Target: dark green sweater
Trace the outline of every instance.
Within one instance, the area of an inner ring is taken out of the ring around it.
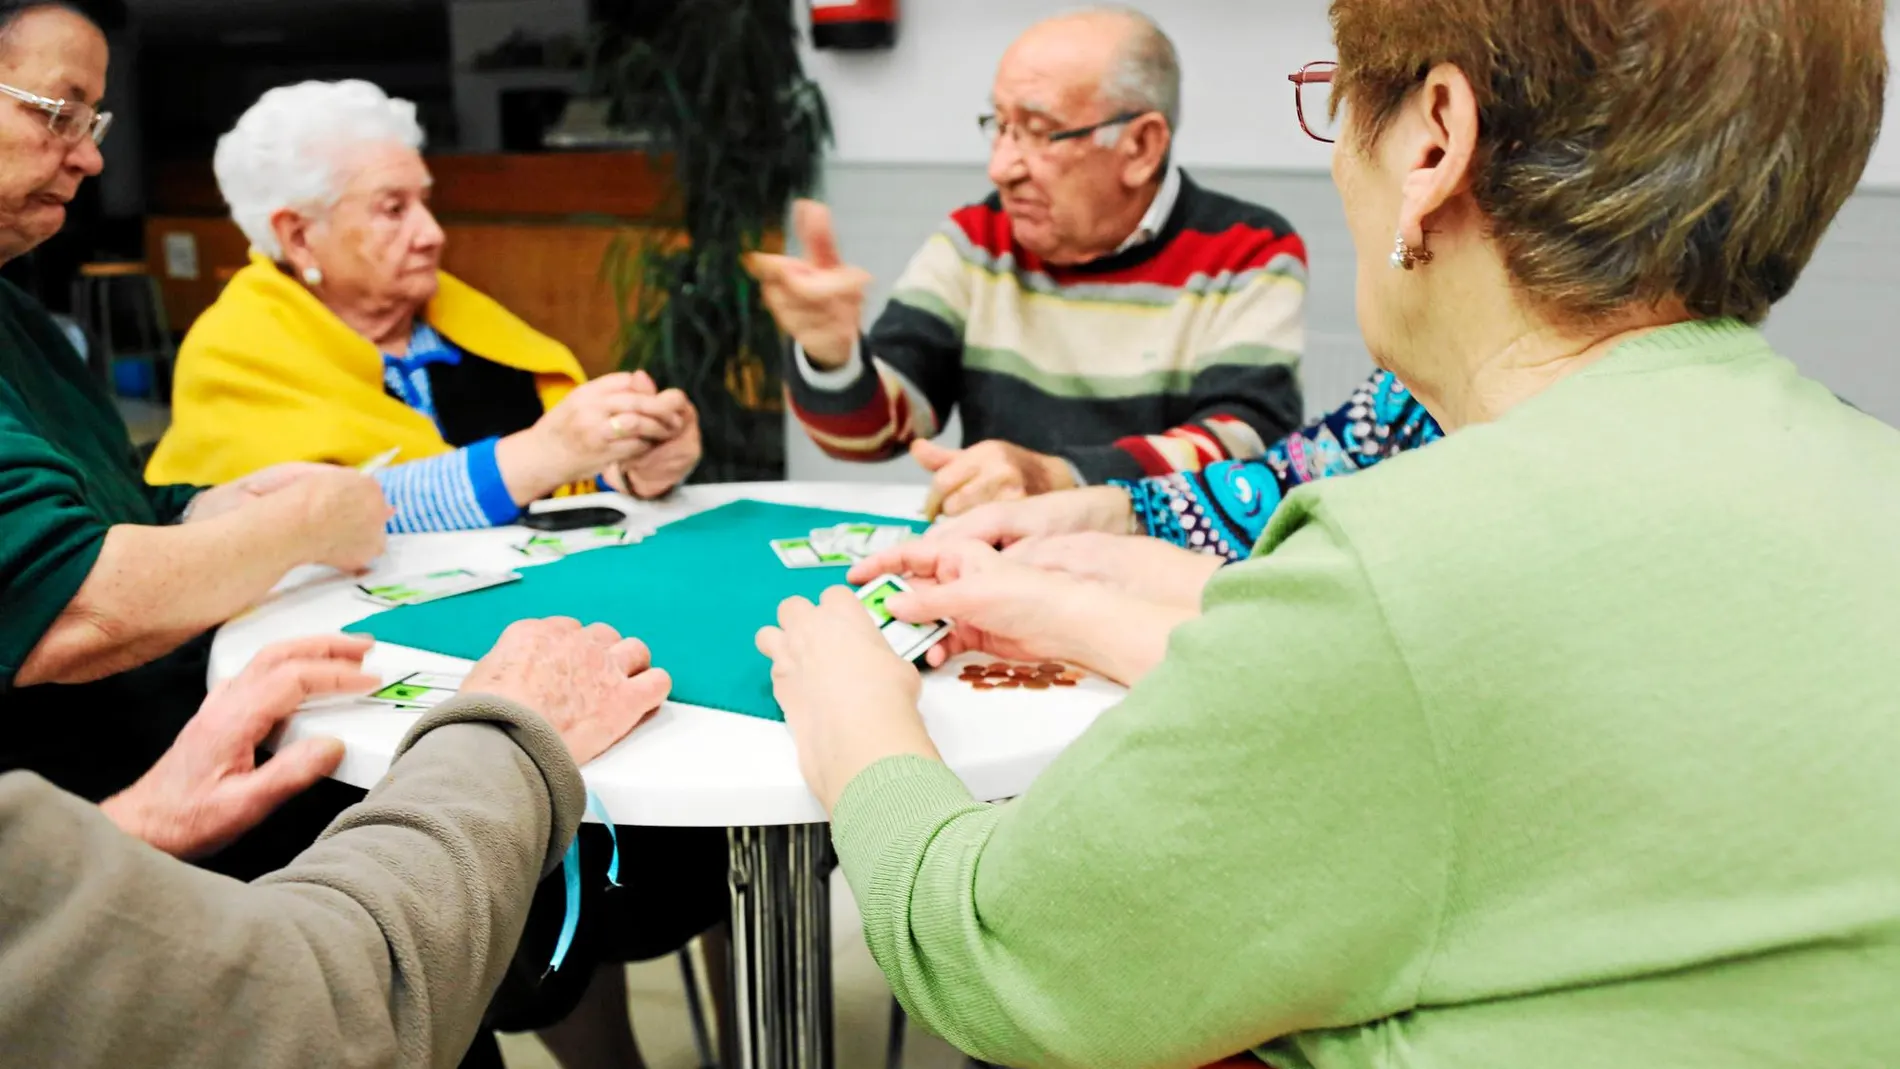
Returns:
[[[10,283],[0,281],[0,771],[29,768],[73,792],[97,799],[124,786],[157,757],[204,696],[205,641],[195,642],[153,664],[84,686],[13,687],[14,675],[92,570],[108,528],[121,524],[155,525],[175,522],[197,488],[184,486],[149,486],[142,480],[127,431],[109,397],[96,384],[59,328],[38,304]]]

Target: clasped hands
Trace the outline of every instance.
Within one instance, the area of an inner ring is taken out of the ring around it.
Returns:
[[[502,439],[496,452],[508,483],[519,504],[534,500],[564,485],[600,474],[614,490],[645,498],[660,496],[684,479],[700,459],[702,446],[697,410],[679,388],[661,391],[645,371],[611,373],[578,386],[527,430]]]

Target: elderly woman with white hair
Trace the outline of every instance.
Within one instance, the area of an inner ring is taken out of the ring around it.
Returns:
[[[178,356],[173,425],[150,462],[153,479],[216,482],[290,460],[359,465],[392,453],[398,463],[378,475],[393,507],[392,532],[477,528],[512,523],[530,502],[573,488],[608,486],[646,498],[666,493],[688,474],[701,455],[697,415],[683,392],[658,389],[645,373],[616,373],[589,382],[571,351],[439,268],[445,235],[428,208],[432,178],[419,152],[423,137],[413,106],[363,81],[311,82],[267,91],[220,141],[213,161],[220,189],[252,247],[252,259],[188,333]]]
[[[398,462],[376,474],[392,509],[391,532],[466,529],[511,523],[532,500],[604,484],[645,498],[664,494],[688,474],[701,454],[697,416],[680,390],[659,391],[644,372],[588,380],[571,352],[438,267],[445,235],[428,208],[431,181],[414,107],[363,81],[311,82],[267,91],[220,141],[213,161],[221,190],[252,247],[252,259],[188,333],[179,353],[172,425],[149,464],[150,477],[184,481],[241,475],[289,459],[357,466],[396,449]],[[727,910],[725,840],[718,830],[621,828],[619,849],[668,876],[609,892],[602,877],[611,848],[606,832],[590,826],[579,836],[586,880],[580,934],[560,971],[545,968],[563,913],[560,881],[543,884],[523,940],[520,965],[504,984],[493,1023],[507,1030],[539,1029],[550,1050],[572,1064],[602,1060],[637,1068],[641,1063],[625,1014],[623,962],[665,955],[721,921]]]

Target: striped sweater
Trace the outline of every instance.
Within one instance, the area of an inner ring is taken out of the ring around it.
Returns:
[[[1302,409],[1296,375],[1303,339],[1304,243],[1278,214],[1202,188],[1182,175],[1180,194],[1157,238],[1081,266],[1051,266],[1018,245],[997,196],[957,211],[915,256],[859,351],[868,354],[836,372],[814,372],[795,351],[787,378],[792,409],[819,447],[840,460],[881,460],[940,432],[954,408],[962,412],[965,444],[996,438],[1068,460],[1086,483],[1198,469],[1223,459],[1255,457],[1299,424]]]

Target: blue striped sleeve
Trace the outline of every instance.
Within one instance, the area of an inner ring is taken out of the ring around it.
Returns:
[[[480,529],[514,522],[521,512],[506,488],[495,457],[495,440],[491,438],[443,455],[387,468],[375,475],[395,513],[386,528],[391,534]]]
[[[498,438],[490,437],[467,447],[469,477],[474,487],[478,506],[491,527],[512,523],[520,516],[522,509],[516,503],[506,484],[498,463],[497,452]]]

